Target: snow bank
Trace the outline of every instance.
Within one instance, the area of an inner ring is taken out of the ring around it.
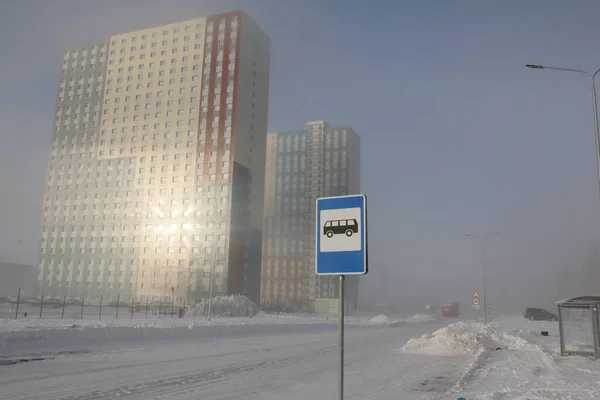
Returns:
[[[217,296],[213,298],[211,303],[208,299],[203,299],[201,302],[196,304],[194,311],[196,315],[208,315],[209,302],[211,309],[211,315],[230,316],[234,316],[238,317],[243,316],[249,316],[256,315],[260,310],[259,306],[258,306],[248,298],[242,295],[230,295],[228,296]]]
[[[385,315],[381,314],[374,317],[369,320],[369,323],[375,325],[388,325],[390,322],[389,318]]]
[[[243,310],[243,314],[248,306],[249,316],[228,317],[224,316],[215,316],[209,321],[199,311],[195,315],[189,309],[183,318],[165,316],[159,319],[155,315],[148,319],[138,318],[108,319],[104,320],[92,319],[0,319],[0,355],[17,350],[25,350],[28,346],[32,352],[34,348],[84,346],[95,343],[149,339],[173,339],[187,337],[211,337],[227,335],[260,334],[271,332],[275,329],[279,332],[306,332],[327,329],[331,329],[331,325],[337,325],[338,319],[320,315],[296,314],[270,314],[259,312],[242,296],[224,296],[216,299],[216,304],[222,304],[223,308],[215,307],[214,312],[223,310],[230,315],[236,310]],[[369,320],[360,320],[350,315],[346,320],[347,326],[362,327],[394,327],[406,324],[402,319],[395,320],[383,315],[379,315]],[[424,321],[422,317],[417,315],[410,318],[414,322]],[[203,310],[205,304],[200,304],[195,311]]]
[[[174,328],[186,327],[219,326],[264,325],[299,324],[316,324],[328,322],[325,318],[314,318],[291,315],[276,315],[261,313],[254,317],[244,317],[234,318],[214,316],[209,322],[207,318],[201,316],[181,318],[164,317],[160,319],[155,318],[147,319],[108,319],[104,320],[92,319],[75,320],[59,319],[51,319],[47,320],[41,319],[6,319],[0,318],[0,335],[11,332],[34,332],[51,330],[84,329],[96,329],[117,328],[138,329],[153,328],[166,330]],[[331,323],[336,322],[331,319]]]
[[[372,318],[368,321],[370,325],[381,326],[386,326],[393,327],[402,326],[408,324],[427,322],[431,321],[436,320],[436,316],[425,314],[415,314],[412,316],[404,318],[394,319],[390,318],[385,315],[381,314]]]
[[[519,336],[504,332],[499,331],[496,327],[475,322],[457,322],[430,334],[426,334],[419,338],[409,340],[402,348],[403,352],[436,355],[474,355],[479,354],[482,350],[493,349],[511,350],[530,349],[534,348],[538,346]]]
[[[461,377],[449,390],[433,399],[462,398],[477,400],[510,399],[600,399],[600,364],[595,360],[583,357],[560,357],[559,352],[559,339],[558,324],[554,322],[525,320],[519,315],[494,317],[491,327],[487,327],[480,324],[463,324],[468,326],[452,325],[431,335],[446,338],[446,344],[451,348],[457,348],[450,338],[454,333],[458,339],[474,338],[480,349],[474,356],[468,351],[465,357],[470,360],[469,365],[461,370]],[[429,339],[429,350],[442,344],[443,340]],[[472,346],[466,346],[468,350],[478,348],[476,344]],[[548,331],[548,336],[541,336],[540,331]],[[415,346],[417,351],[428,348]],[[452,357],[457,361],[462,357]],[[503,351],[495,351],[498,347]]]
[[[433,321],[437,319],[435,316],[426,314],[416,314],[410,317],[394,319],[382,314],[380,314],[368,320],[368,324],[374,326],[380,326],[395,327],[404,326],[410,324],[421,323],[426,322]]]
[[[405,319],[403,320],[406,322],[411,323],[415,323],[432,321],[437,319],[434,315],[428,314],[416,314],[412,316]]]
[[[85,346],[96,343],[148,339],[163,339],[167,340],[186,337],[198,338],[247,334],[263,334],[273,332],[309,332],[326,330],[337,324],[337,319],[324,316],[301,314],[269,314],[261,312],[252,317],[227,317],[215,316],[210,321],[202,316],[192,317],[190,312],[185,318],[179,318],[121,319],[100,320],[96,319],[63,319],[0,319],[0,355],[17,350],[34,350],[33,348]],[[367,321],[361,321],[351,317],[346,320],[348,326],[365,327],[373,326]]]

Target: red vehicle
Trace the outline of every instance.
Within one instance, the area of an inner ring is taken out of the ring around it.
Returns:
[[[458,317],[459,313],[459,304],[457,303],[443,303],[441,309],[441,313],[442,317]]]

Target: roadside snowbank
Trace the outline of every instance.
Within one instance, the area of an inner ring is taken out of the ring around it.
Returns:
[[[434,315],[428,314],[419,314],[417,313],[412,316],[405,319],[404,320],[405,322],[412,323],[416,323],[432,321],[437,319]]]
[[[246,316],[255,315],[259,312],[260,308],[246,296],[240,295],[231,295],[227,296],[214,296],[211,303],[208,299],[204,299],[195,305],[194,309],[195,315],[208,315],[209,303],[210,305],[212,315],[229,316]]]
[[[337,325],[337,319],[320,315],[296,314],[269,314],[260,311],[255,317],[227,317],[215,316],[209,321],[204,317],[133,319],[112,319],[108,320],[88,319],[79,320],[57,319],[0,319],[0,355],[17,351],[44,349],[58,347],[66,348],[104,342],[147,340],[168,340],[182,338],[209,338],[225,336],[268,334],[274,332],[295,332],[324,331]],[[392,320],[383,314],[368,320],[359,320],[353,317],[347,317],[346,325],[354,327],[395,327],[406,322]],[[424,319],[417,315],[412,320],[417,323]],[[238,298],[231,302],[237,305]]]
[[[261,335],[273,333],[299,333],[331,330],[337,323],[337,319],[319,315],[297,314],[269,314],[261,312],[253,317],[225,317],[215,316],[209,322],[205,317],[188,318],[116,319],[105,320],[91,319],[76,320],[48,319],[0,319],[0,356],[17,351],[35,351],[56,348],[70,348],[74,346],[85,346],[109,342],[149,340],[170,340],[184,338],[203,338],[228,337],[246,335]],[[374,326],[367,320],[359,320],[349,316],[346,321],[346,326],[357,327],[370,327]]]
[[[434,359],[450,357],[460,366],[460,375],[448,389],[430,398],[434,400],[462,397],[475,400],[514,399],[600,399],[600,363],[585,357],[563,357],[559,356],[558,324],[554,322],[525,321],[521,316],[505,316],[496,318],[487,326],[477,322],[458,322],[436,331],[408,341],[400,350],[406,353],[412,353],[414,357],[423,357]],[[540,331],[548,331],[548,336],[542,336]]]
[[[475,322],[458,322],[429,334],[426,334],[419,338],[409,340],[403,347],[402,350],[409,353],[417,353],[433,355],[476,355],[481,351],[487,349],[518,350],[523,349],[530,349],[536,346],[523,338],[512,334],[498,331],[495,327]]]
[[[385,315],[381,314],[374,317],[369,320],[369,323],[375,325],[387,325],[390,323],[390,319]]]
[[[336,321],[327,321],[323,318],[315,317],[283,316],[263,314],[255,317],[239,318],[213,317],[210,321],[199,316],[196,320],[173,318],[151,319],[94,320],[26,320],[0,319],[0,355],[26,351],[31,352],[55,348],[66,348],[79,347],[109,342],[151,340],[170,340],[184,338],[211,338],[225,336],[268,334],[274,331],[283,332],[306,331],[328,329]]]
[[[437,319],[434,315],[420,314],[415,314],[412,316],[406,318],[392,319],[385,315],[381,314],[374,317],[369,320],[369,324],[380,326],[386,326],[395,327],[407,324],[411,324],[427,322],[436,320]]]
[[[36,332],[52,330],[93,329],[152,329],[171,330],[177,328],[191,329],[197,327],[224,326],[269,325],[308,324],[334,324],[337,320],[328,320],[324,317],[319,316],[287,315],[280,315],[261,313],[254,317],[223,317],[215,316],[209,321],[206,317],[186,318],[175,318],[165,317],[161,319],[113,319],[99,320],[95,319],[69,320],[53,319],[49,320],[39,319],[0,319],[0,335],[12,332]]]

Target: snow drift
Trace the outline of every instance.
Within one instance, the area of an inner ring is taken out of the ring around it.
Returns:
[[[380,314],[370,319],[369,322],[370,323],[374,325],[388,325],[390,321],[388,317],[386,315]]]
[[[412,316],[405,318],[396,319],[392,319],[385,315],[381,314],[370,319],[369,322],[370,324],[378,326],[384,326],[395,327],[407,324],[421,323],[436,320],[436,316],[425,314],[416,314]]]
[[[84,320],[40,319],[0,319],[0,358],[3,354],[24,350],[35,351],[39,348],[85,346],[106,342],[152,340],[168,340],[180,338],[206,338],[258,334],[285,333],[319,332],[329,330],[337,324],[337,319],[328,319],[324,316],[312,316],[301,314],[288,314],[276,315],[260,312],[253,316],[227,317],[215,316],[209,321],[202,316],[192,317],[189,312],[185,318],[139,319]],[[349,318],[346,322],[347,326],[360,327],[371,327],[370,323]],[[233,303],[235,307],[240,303]]]
[[[534,349],[540,347],[523,338],[509,333],[499,331],[495,327],[474,322],[457,322],[434,332],[408,341],[402,348],[403,352],[436,355],[475,355],[479,353],[483,350],[492,349],[512,350],[529,349]]]
[[[211,303],[208,299],[204,299],[195,305],[194,310],[195,315],[208,315],[209,304],[210,302],[211,314],[213,315],[243,317],[256,315],[260,311],[260,307],[244,295],[230,295],[228,296],[219,296],[213,297]]]
[[[404,320],[405,322],[412,323],[426,322],[436,320],[436,316],[429,314],[416,314],[412,316],[405,319]]]

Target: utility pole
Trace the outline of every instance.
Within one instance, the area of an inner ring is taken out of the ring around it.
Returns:
[[[485,239],[494,236],[501,234],[499,232],[488,234],[488,235],[481,236],[469,234],[465,234],[465,236],[475,238],[481,240],[482,263],[483,267],[483,292],[484,314],[484,322],[487,326],[488,320],[488,312],[487,289],[487,278],[486,273],[487,265],[485,243]]]
[[[214,277],[216,268],[217,258],[219,247],[220,225],[219,227],[220,222],[216,186],[214,186],[214,194],[213,199],[215,206],[214,208],[216,221],[216,229],[213,230],[214,239],[214,251],[212,267],[210,276],[209,289],[208,319],[209,322],[211,320],[212,310],[213,291],[214,281]]]

